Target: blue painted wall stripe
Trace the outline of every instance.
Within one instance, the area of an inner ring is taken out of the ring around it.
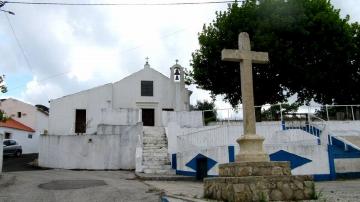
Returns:
[[[228,150],[229,162],[235,162],[235,153],[234,146],[228,146]]]
[[[333,180],[331,175],[329,174],[315,174],[314,176],[313,174],[314,180],[315,181],[326,181]]]
[[[329,164],[330,176],[330,180],[335,180],[336,178],[335,164],[334,161],[333,150],[332,145],[328,145],[328,156]]]
[[[176,170],[176,174],[178,175],[189,176],[196,176],[196,172],[188,171]]]

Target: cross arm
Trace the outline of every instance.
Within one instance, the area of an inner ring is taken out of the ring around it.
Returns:
[[[251,60],[253,63],[264,64],[269,62],[269,57],[267,52],[259,52],[249,51],[230,49],[223,49],[221,53],[222,60],[225,61],[239,62],[243,60]]]

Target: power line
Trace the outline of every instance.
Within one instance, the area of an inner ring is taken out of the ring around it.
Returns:
[[[217,4],[232,3],[239,2],[241,1],[231,0],[233,1],[228,0],[226,1],[215,1],[195,2],[179,2],[159,3],[76,3],[56,2],[37,2],[17,1],[4,1],[4,4],[14,4],[33,5],[44,5],[65,6],[171,6],[188,5],[192,5],[213,4]]]
[[[13,26],[7,14],[5,12],[4,14],[5,16],[11,29],[13,35],[24,58],[29,69],[30,69],[31,73],[33,69],[30,62],[29,61],[29,60],[21,43],[20,42],[20,41],[17,36]]]

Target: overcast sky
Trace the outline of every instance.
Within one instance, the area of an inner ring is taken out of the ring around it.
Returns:
[[[169,67],[175,63],[175,59],[179,59],[179,63],[186,68],[190,68],[189,63],[193,51],[198,48],[197,32],[200,32],[204,23],[210,23],[215,17],[215,11],[226,10],[227,4],[170,6],[85,6],[79,7],[67,6],[16,5],[8,4],[2,9],[14,11],[16,15],[8,15],[18,39],[26,55],[25,59],[4,13],[0,12],[0,73],[6,75],[6,83],[8,87],[8,93],[1,94],[1,98],[12,97],[34,104],[41,104],[48,105],[48,100],[53,99],[69,94],[107,83],[118,81],[126,76],[143,68],[145,57],[149,57],[151,67],[164,74],[169,76]],[[358,0],[333,0],[334,7],[341,9],[342,16],[347,14],[351,15],[351,21],[360,21],[360,5]],[[191,99],[192,104],[197,100],[210,99],[208,92],[189,86],[194,92]],[[107,1],[93,0],[64,0],[60,2],[110,2],[133,3],[142,1],[133,1],[111,0]],[[190,2],[195,0],[149,0],[144,2]],[[226,108],[230,106],[223,102],[220,97],[216,103],[218,108]]]

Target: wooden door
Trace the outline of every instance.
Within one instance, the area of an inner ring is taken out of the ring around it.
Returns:
[[[142,109],[142,117],[143,125],[146,126],[154,126],[155,124],[155,116],[154,109]]]

